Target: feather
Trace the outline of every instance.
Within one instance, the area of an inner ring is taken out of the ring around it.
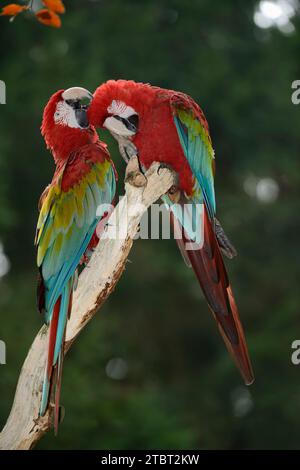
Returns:
[[[194,271],[218,326],[225,343],[230,353],[234,359],[247,385],[252,383],[254,379],[251,363],[249,357],[244,334],[236,305],[216,237],[213,230],[206,207],[204,213],[204,243],[202,248],[197,250],[186,250],[184,247],[190,240],[183,228],[183,242],[180,247],[185,253]]]
[[[42,416],[45,414],[48,404],[50,384],[52,374],[53,362],[54,351],[56,339],[56,335],[59,316],[60,308],[60,302],[61,304],[60,297],[57,301],[55,306],[53,310],[53,314],[51,319],[49,331],[48,349],[47,362],[45,372],[44,382],[43,383],[42,396],[40,408],[40,415]]]
[[[176,113],[174,119],[179,138],[185,155],[189,163],[195,177],[201,189],[203,197],[211,218],[215,213],[216,209],[216,205],[214,187],[213,167],[214,153],[208,136],[200,121],[195,118],[192,113],[175,106]]]

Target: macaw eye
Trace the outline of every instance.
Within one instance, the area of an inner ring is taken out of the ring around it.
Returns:
[[[91,101],[88,97],[85,97],[81,99],[70,99],[66,100],[66,103],[74,109],[87,109]]]
[[[118,115],[113,115],[113,119],[114,117],[115,119],[124,123],[125,119],[124,121],[124,118],[123,118]]]
[[[66,103],[74,109],[78,109],[80,108],[80,104],[79,100],[68,99],[67,101],[66,99]]]
[[[122,117],[118,115],[114,115],[113,117],[117,120],[122,122],[127,129],[132,132],[136,133],[139,119],[137,114],[133,114],[127,118]]]

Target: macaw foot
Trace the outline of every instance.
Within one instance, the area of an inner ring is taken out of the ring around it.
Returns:
[[[136,147],[133,143],[128,137],[122,136],[119,135],[112,132],[111,133],[111,134],[115,139],[118,143],[120,154],[127,164],[131,158],[138,155],[138,151]]]
[[[137,155],[136,154],[132,157],[131,157],[128,163],[126,170],[125,179],[125,183],[128,183],[136,187],[142,187],[146,186],[147,182],[147,178],[146,177],[141,170],[140,163]]]
[[[162,162],[162,164],[161,162],[157,170],[157,173],[160,174],[160,171],[163,169],[167,169],[172,170],[172,167],[171,166],[167,164]]]
[[[181,196],[181,192],[177,185],[172,185],[167,194],[170,200],[175,204],[179,202]],[[168,169],[172,171],[173,171],[172,167],[170,165],[163,163],[161,163],[158,168],[157,173],[160,174],[160,171],[163,169]]]
[[[128,159],[130,159],[135,156],[138,156],[138,152],[137,148],[133,143],[133,142],[126,138],[123,146],[123,150],[125,153]]]

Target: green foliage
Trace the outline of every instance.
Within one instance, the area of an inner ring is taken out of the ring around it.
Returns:
[[[227,263],[245,327],[257,380],[250,389],[245,388],[226,351],[191,271],[186,268],[172,241],[136,241],[124,274],[114,293],[74,345],[65,362],[62,401],[66,408],[66,416],[56,439],[49,433],[38,445],[39,449],[110,448],[299,448],[300,371],[290,362],[291,342],[299,336],[299,181],[299,144],[300,108],[291,104],[291,82],[300,78],[299,59],[300,38],[299,19],[295,19],[296,31],[288,37],[276,30],[259,30],[253,22],[254,0],[211,1],[149,0],[120,0],[66,2],[67,13],[61,30],[52,30],[20,16],[11,24],[1,17],[0,43],[7,45],[0,50],[1,76],[7,87],[7,104],[0,107],[0,236],[12,264],[11,272],[0,281],[1,339],[7,342],[7,365],[0,367],[0,425],[5,424],[22,361],[41,322],[35,310],[35,256],[33,244],[39,195],[51,179],[54,166],[39,133],[42,111],[50,95],[57,89],[80,85],[92,90],[108,78],[127,78],[185,91],[198,101],[208,117],[217,160],[216,188],[218,216],[238,249],[239,258]],[[279,188],[278,198],[268,204],[244,192],[245,182],[268,177],[276,181]],[[108,361],[116,357],[124,358],[129,371],[123,380],[112,380],[105,372]],[[115,145],[110,145],[112,154],[120,171],[119,192],[123,191],[122,176],[124,168]]]

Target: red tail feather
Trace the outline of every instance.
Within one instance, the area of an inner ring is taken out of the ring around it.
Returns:
[[[62,377],[63,363],[64,355],[63,351],[61,351],[59,356],[56,373],[56,378],[55,383],[56,381],[55,392],[55,397],[54,402],[55,400],[54,419],[54,432],[56,436],[58,432],[59,421],[60,415],[60,397],[61,389]],[[64,338],[65,340],[65,335]]]
[[[53,311],[52,320],[51,318],[49,337],[48,349],[47,366],[47,376],[50,382],[53,366],[53,360],[55,347],[57,330],[59,315],[61,301],[61,297],[59,297],[54,307]]]
[[[54,428],[55,434],[57,434],[59,422],[60,409],[59,404],[60,400],[61,384],[63,364],[64,354],[63,346],[65,341],[66,328],[63,337],[62,346],[57,363],[53,367],[53,361],[56,342],[58,324],[61,302],[61,298],[60,296],[54,307],[52,316],[50,324],[49,339],[48,349],[47,364],[47,377],[49,381],[50,385],[50,392],[49,396],[54,394],[54,400],[55,404],[54,413]],[[73,290],[71,289],[69,300],[68,309],[68,317],[70,317],[72,306],[72,296]]]
[[[202,249],[193,250],[184,250],[185,243],[191,243],[183,230],[183,240],[177,240],[181,252],[184,251],[184,257],[189,260],[200,284],[213,315],[217,322],[220,331],[226,345],[237,365],[243,377],[246,384],[251,384],[254,380],[252,368],[248,353],[246,342],[242,326],[240,321],[238,312],[218,243],[205,207],[204,208],[204,241]]]

